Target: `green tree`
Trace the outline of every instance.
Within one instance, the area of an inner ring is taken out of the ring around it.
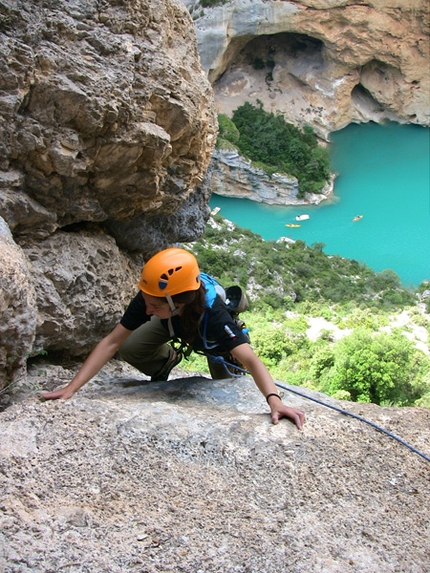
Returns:
[[[320,192],[330,177],[328,149],[318,145],[318,141],[311,127],[307,126],[302,130],[295,126],[286,122],[282,115],[266,112],[263,108],[262,102],[257,99],[257,107],[247,102],[234,111],[232,120],[240,135],[237,142],[237,146],[241,154],[247,157],[264,169],[270,176],[276,171],[283,172],[296,177],[299,182],[299,192],[303,195],[306,191],[315,192]],[[220,136],[223,137],[224,128],[220,127]],[[219,121],[221,125],[225,120],[220,116]]]
[[[270,365],[275,364],[281,360],[285,356],[291,354],[293,350],[293,346],[288,336],[283,328],[270,326],[253,333],[253,344],[255,344],[257,354],[266,364]]]
[[[219,138],[226,140],[230,142],[235,145],[238,143],[240,135],[239,131],[231,119],[225,114],[219,114],[218,118],[219,128]]]
[[[391,335],[386,333],[381,333],[374,335],[366,329],[358,329],[334,345],[334,364],[325,375],[326,392],[333,394],[340,390],[349,392],[353,401],[369,402],[380,404],[411,405],[420,396],[419,387],[419,381],[423,376],[421,360],[417,359],[417,351],[405,336],[398,334]]]
[[[320,383],[324,378],[328,371],[330,371],[334,365],[335,359],[334,352],[330,346],[326,345],[316,352],[312,359],[311,364],[311,372],[313,379]]]

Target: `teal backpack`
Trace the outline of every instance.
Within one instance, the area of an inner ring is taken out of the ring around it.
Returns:
[[[239,314],[248,308],[249,304],[245,294],[241,288],[237,285],[231,286],[226,289],[213,277],[205,273],[201,272],[200,277],[206,290],[206,306],[211,309],[217,295],[221,298],[225,304],[235,323],[245,336],[249,344],[250,342],[249,330],[244,321],[239,318]],[[222,364],[226,370],[227,376],[240,376],[247,372],[239,362],[230,354],[227,356],[215,355],[210,352],[216,349],[218,345],[216,341],[209,341],[206,335],[208,318],[208,314],[206,311],[202,318],[202,328],[201,335],[205,349],[204,353],[211,362]]]
[[[208,309],[212,306],[217,295],[221,298],[226,305],[229,311],[232,315],[236,315],[247,310],[249,304],[245,294],[241,288],[237,285],[231,286],[226,289],[213,277],[205,273],[201,272],[200,277],[206,290],[206,301]]]

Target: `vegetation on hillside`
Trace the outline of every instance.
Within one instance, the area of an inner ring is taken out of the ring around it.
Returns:
[[[393,310],[416,303],[415,293],[401,285],[399,277],[392,271],[388,270],[378,273],[354,260],[346,259],[337,255],[327,256],[323,251],[324,243],[315,243],[310,247],[300,240],[291,243],[266,241],[249,230],[240,228],[225,221],[217,214],[217,226],[208,225],[204,236],[193,245],[193,250],[198,257],[203,268],[207,269],[224,283],[237,283],[246,289],[254,299],[254,309],[264,310],[268,306],[274,309],[292,309],[294,305],[300,302],[336,303],[360,305],[365,308]]]
[[[328,149],[318,145],[318,140],[311,126],[305,126],[303,130],[291,124],[287,123],[282,115],[266,112],[261,102],[257,100],[259,105],[255,106],[247,102],[235,110],[231,119],[224,114],[219,114],[219,135],[217,143],[218,148],[235,146],[242,155],[248,158],[256,165],[261,168],[270,175],[276,172],[289,174],[297,178],[299,183],[299,195],[303,196],[305,192],[320,193],[330,178]]]
[[[190,246],[198,258],[202,269],[216,277],[225,287],[236,283],[244,288],[251,302],[251,310],[241,315],[251,329],[251,340],[256,352],[271,371],[275,379],[317,390],[341,399],[399,406],[418,405],[430,407],[430,358],[412,339],[413,330],[420,329],[430,335],[430,318],[419,305],[417,294],[430,287],[427,283],[420,286],[416,292],[402,286],[398,277],[391,269],[378,273],[357,261],[324,254],[322,243],[308,246],[303,242],[267,241],[248,230],[242,229],[216,215],[209,223],[204,236]],[[317,319],[332,327],[321,330],[315,340],[307,335],[312,320]],[[403,328],[396,326],[394,318],[406,310],[410,322]],[[205,369],[204,358],[192,357],[189,367],[201,371]]]

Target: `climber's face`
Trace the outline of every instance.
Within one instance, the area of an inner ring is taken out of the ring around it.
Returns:
[[[146,306],[146,311],[147,315],[154,315],[161,319],[166,319],[172,317],[172,312],[166,299],[149,295],[145,293],[142,293]]]

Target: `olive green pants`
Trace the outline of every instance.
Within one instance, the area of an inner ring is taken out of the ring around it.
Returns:
[[[173,339],[169,333],[163,326],[159,318],[152,316],[151,320],[141,326],[134,331],[121,346],[119,350],[121,358],[145,374],[152,377],[156,377],[159,372],[162,371],[168,361],[173,358],[175,350],[167,343]],[[208,364],[211,375],[213,379],[224,379],[230,377],[228,372],[222,364],[215,364],[208,359]]]
[[[160,319],[152,315],[150,320],[132,332],[125,342],[121,346],[119,350],[121,358],[148,376],[154,376],[161,370],[174,353],[173,348],[167,344],[171,338],[168,332],[162,325]]]

